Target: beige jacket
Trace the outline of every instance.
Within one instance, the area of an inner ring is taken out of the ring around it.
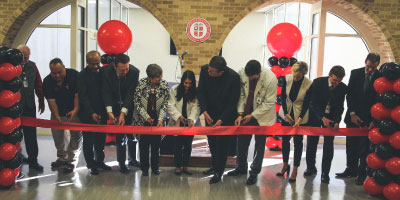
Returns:
[[[173,86],[170,91],[170,98],[169,98],[167,107],[169,115],[170,115],[169,126],[179,126],[180,124],[179,117],[182,116],[182,109],[183,99],[182,97],[180,101],[177,101],[176,97],[177,93],[178,84],[174,86]],[[187,104],[186,108],[187,118],[194,121],[195,126],[201,126],[199,118],[200,113],[200,109],[197,98],[192,101],[188,101]]]

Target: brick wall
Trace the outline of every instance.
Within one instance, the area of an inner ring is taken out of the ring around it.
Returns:
[[[263,6],[277,3],[288,2],[283,0],[128,0],[146,9],[156,17],[165,27],[173,39],[179,52],[189,50],[190,54],[185,57],[185,67],[193,70],[198,74],[200,65],[207,63],[212,56],[217,55],[225,39],[234,26],[251,11]],[[400,5],[398,0],[334,0],[339,5],[353,13],[356,16],[366,20],[362,22],[370,26],[371,33],[380,41],[382,52],[387,52],[388,56],[393,55],[396,60],[400,60],[400,50],[397,44],[400,42]],[[0,0],[0,44],[9,46],[13,41],[17,33],[20,29],[24,21],[40,6],[51,0]],[[198,44],[192,42],[187,38],[185,30],[187,23],[195,17],[201,17],[206,19],[211,24],[212,32],[210,37],[206,42]],[[302,2],[314,3],[317,0],[303,0]]]

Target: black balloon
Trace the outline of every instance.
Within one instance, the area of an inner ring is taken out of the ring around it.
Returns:
[[[289,59],[288,58],[283,56],[284,57],[279,58],[279,66],[283,68],[287,67],[289,64]]]
[[[385,160],[390,158],[394,156],[395,151],[393,147],[388,143],[383,143],[378,145],[377,144],[376,151],[376,155],[380,158]]]
[[[400,186],[400,175],[397,175],[394,179],[393,181],[397,184],[399,184]]]
[[[371,177],[373,177],[374,170],[371,168],[367,166],[367,167],[366,171],[368,176]]]
[[[376,99],[378,104],[379,103],[383,103],[383,95],[385,94],[377,94]]]
[[[14,65],[15,66],[20,65],[23,60],[24,56],[20,50],[16,49],[8,49],[6,55],[7,53],[7,58],[8,62]]]
[[[114,62],[115,60],[115,55],[110,55],[107,57],[107,61],[109,65],[110,64]]]
[[[0,46],[0,64],[3,63],[7,62],[7,57],[6,53],[8,49],[8,47],[2,46]]]
[[[106,54],[103,54],[101,57],[101,64],[104,64],[102,65],[107,64],[111,64],[109,63],[108,62],[108,56],[110,55]]]
[[[268,63],[270,67],[277,65],[278,65],[278,58],[274,56],[273,56],[268,59]]]
[[[389,118],[381,120],[380,121],[378,125],[378,128],[381,133],[385,135],[390,135],[396,131],[397,129],[397,125],[394,121]]]
[[[23,110],[19,103],[17,103],[12,106],[12,107],[5,109],[5,115],[6,115],[14,119],[20,117],[22,115],[23,111]]]
[[[385,63],[381,66],[380,70],[384,77],[385,77],[389,80],[397,80],[395,79],[400,78],[400,65],[398,63],[392,62],[387,62],[389,63]]]
[[[283,104],[282,103],[282,99],[281,95],[277,95],[276,103],[279,105]]]
[[[292,66],[297,62],[297,59],[293,57],[292,56],[289,60],[289,65]]]
[[[397,106],[398,104],[399,106],[399,102],[400,98],[399,95],[395,94],[397,93],[393,91],[387,91],[389,92],[385,92],[382,96],[382,103],[385,107],[389,108],[393,108]]]
[[[3,88],[9,90],[10,90],[15,93],[21,90],[23,86],[23,84],[22,80],[18,77],[15,78],[7,82],[4,82],[3,84]]]
[[[7,142],[11,143],[15,145],[21,142],[23,138],[23,131],[21,127],[19,127],[9,134],[5,136],[4,140]]]
[[[377,145],[372,143],[370,145],[370,152],[375,152],[376,150]]]
[[[373,177],[375,181],[375,182],[381,185],[386,185],[392,181],[392,175],[386,170],[382,168],[383,169],[379,169],[375,170],[374,175],[373,173]]]
[[[285,76],[280,76],[279,78],[278,76],[278,81],[277,85],[280,87],[282,87],[285,81]]]
[[[18,153],[14,156],[15,157],[7,161],[5,161],[5,166],[6,168],[15,169],[19,168],[22,164],[23,160],[23,155],[20,153]]]

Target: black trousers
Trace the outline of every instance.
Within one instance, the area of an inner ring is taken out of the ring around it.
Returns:
[[[137,160],[136,159],[136,146],[137,142],[132,134],[117,134],[116,137],[116,144],[117,156],[117,160],[120,164],[124,164],[126,160],[126,146],[128,146],[128,160],[129,162]]]
[[[290,151],[290,139],[293,138],[294,144],[294,161],[293,166],[297,166],[298,167],[300,165],[303,148],[303,135],[282,135],[282,151],[283,161],[284,163],[288,163]],[[290,126],[290,124],[286,122],[282,122],[282,126]]]
[[[159,163],[158,165],[159,157],[160,145],[161,139],[161,135],[140,135],[139,147],[140,149],[140,160],[141,170],[144,171],[148,171],[149,167],[149,146],[151,149],[151,168],[153,171],[159,169]]]
[[[192,143],[194,136],[184,136],[178,135],[180,136],[176,136],[175,148],[174,157],[177,169],[178,168],[182,167],[186,167],[188,166],[192,150]]]
[[[104,150],[106,134],[105,133],[93,132],[82,132],[83,136],[83,152],[86,163],[88,168],[94,168],[99,163],[103,163],[105,155],[104,154]]]
[[[37,163],[38,152],[37,133],[36,127],[22,126],[23,131],[24,135],[25,146],[28,157],[28,163],[31,164]],[[36,118],[36,109],[35,107],[31,108],[25,106],[24,108],[23,106],[23,112],[22,116],[32,117]]]
[[[346,148],[347,166],[351,171],[359,173],[358,174],[358,176],[366,176],[366,168],[367,166],[366,159],[370,152],[370,141],[368,137],[369,136],[358,136],[360,137],[352,136],[347,136],[346,139]]]
[[[334,153],[334,145],[333,147],[334,136],[324,136],[323,152],[322,165],[322,173],[324,173],[329,174]],[[316,162],[316,155],[317,147],[319,140],[319,136],[307,136],[307,142],[306,157],[307,169],[314,170],[316,170],[315,164]]]
[[[208,142],[211,154],[212,160],[212,167],[216,172],[217,174],[222,175],[225,169],[228,153],[229,146],[231,142],[235,137],[231,135],[208,135]]]

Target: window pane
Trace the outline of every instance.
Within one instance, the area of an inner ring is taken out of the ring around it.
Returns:
[[[357,34],[357,32],[345,21],[337,16],[327,12],[326,31],[326,33],[330,33],[347,34]]]
[[[271,12],[266,13],[266,32],[268,33],[271,28],[272,28],[274,24],[273,23],[273,11],[269,11]]]
[[[317,14],[313,14],[313,21],[312,34],[318,34],[319,30],[320,13],[315,13]]]
[[[303,36],[303,37],[309,35],[310,19],[311,4],[304,3],[300,3],[300,13],[299,28]]]
[[[95,0],[88,0],[88,4],[87,8],[88,12],[88,28],[93,29],[97,29],[97,1]]]
[[[279,6],[279,7],[275,9],[275,24],[278,24],[284,22],[285,16],[285,14],[284,5],[283,5]]]
[[[105,22],[110,20],[110,9],[111,5],[110,0],[98,0],[100,1],[99,5],[100,4],[99,23],[99,27]]]
[[[112,0],[112,15],[111,19],[114,20],[121,20],[121,4],[115,0]]]
[[[126,24],[128,24],[128,8],[124,6],[122,6],[122,17],[121,21],[125,23]]]
[[[97,50],[97,42],[96,38],[93,38],[89,37],[88,40],[88,52],[93,50]]]
[[[76,60],[77,58],[76,65],[77,63],[76,70],[78,70],[79,71],[83,69],[84,65],[84,43],[85,45],[84,39],[85,31],[83,30],[77,30],[77,42],[76,47],[77,45],[76,54]]]
[[[298,26],[298,21],[299,7],[299,3],[295,2],[297,3],[286,3],[286,22],[294,24],[296,26]]]
[[[317,59],[318,53],[318,38],[312,38],[311,43],[311,47],[310,64],[309,77],[312,79],[316,78]]]
[[[303,44],[298,52],[296,57],[298,61],[305,61],[306,59],[305,52],[305,48]]]
[[[77,19],[78,27],[85,27],[85,8],[81,6],[78,6],[77,16],[78,14]]]
[[[346,75],[343,79],[343,82],[347,84],[349,79],[351,70],[364,66],[365,57],[367,56],[368,50],[364,42],[361,38],[357,37],[325,37],[325,50],[323,74],[324,76],[328,75],[330,68],[335,65],[340,65],[344,67],[346,71]],[[344,45],[347,48],[343,48]]]
[[[40,24],[55,24],[66,25],[70,25],[71,23],[71,7],[72,6],[68,5],[54,12],[44,19]]]

